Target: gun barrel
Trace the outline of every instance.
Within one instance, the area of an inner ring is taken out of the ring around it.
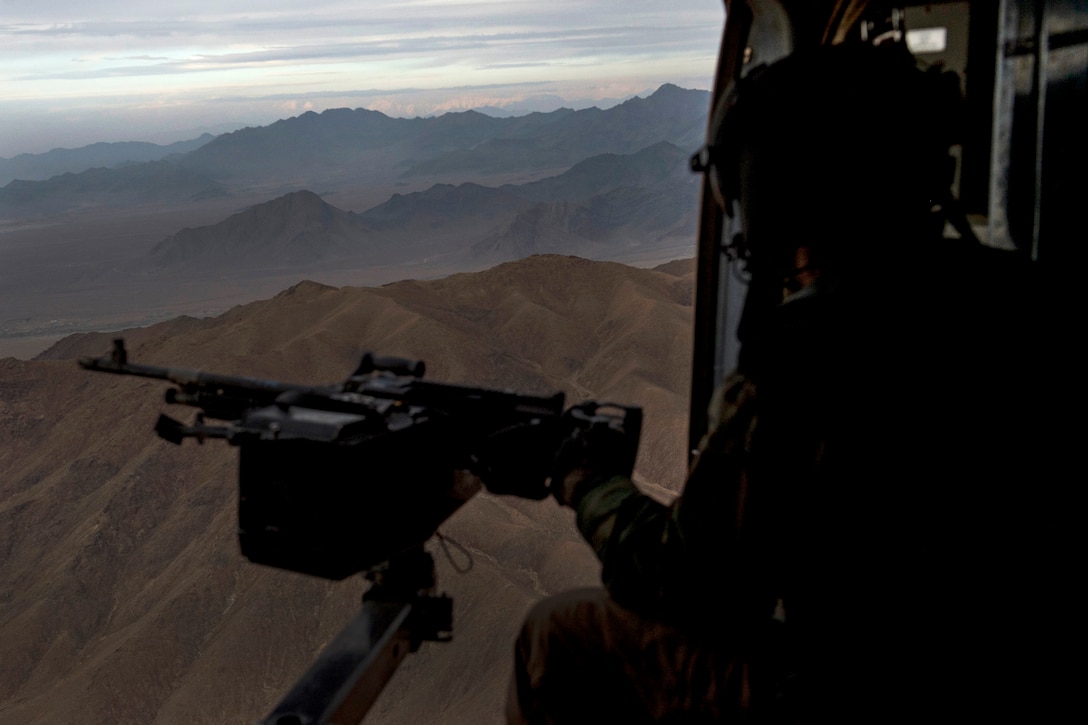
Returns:
[[[244,376],[234,376],[183,368],[153,366],[128,362],[123,340],[114,340],[114,347],[110,355],[98,358],[82,357],[77,362],[83,368],[92,371],[164,380],[175,384],[179,389],[167,392],[167,402],[205,408],[211,417],[225,419],[238,416],[247,408],[271,404],[281,394],[291,391],[307,393],[322,390],[314,387]]]
[[[309,386],[243,376],[235,376],[206,372],[192,369],[154,366],[131,363],[116,364],[109,358],[94,358],[84,357],[77,361],[82,368],[93,371],[166,380],[183,387],[200,386],[244,389],[250,391],[275,395],[289,391],[309,391],[316,389]]]

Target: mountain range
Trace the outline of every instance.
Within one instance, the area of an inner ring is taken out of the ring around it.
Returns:
[[[75,152],[16,157],[7,163],[26,169],[29,178],[7,183],[0,191],[0,218],[14,219],[60,213],[89,206],[119,208],[145,202],[188,204],[203,194],[228,193],[240,195],[262,189],[281,193],[306,187],[324,193],[363,183],[371,184],[454,176],[460,182],[487,175],[548,171],[560,172],[589,157],[604,153],[631,154],[663,140],[691,152],[702,142],[709,103],[709,93],[665,84],[647,98],[633,98],[610,109],[559,110],[498,119],[472,110],[429,118],[397,119],[369,109],[330,109],[319,114],[312,111],[262,127],[248,128],[173,147],[156,147],[154,165],[122,163],[108,168],[72,169],[68,173],[41,179],[62,157],[90,160],[97,157],[91,147]],[[134,197],[127,191],[134,177],[149,191],[145,198]],[[136,155],[139,149],[118,148],[122,155]]]
[[[181,164],[216,177],[241,180],[275,174],[292,176],[327,169],[330,163],[342,169],[365,167],[369,175],[381,171],[406,176],[485,173],[564,168],[599,152],[632,153],[662,140],[692,150],[702,142],[709,104],[709,93],[665,84],[647,98],[634,98],[609,109],[560,110],[499,119],[473,111],[445,114],[434,118],[394,119],[375,111],[338,109],[317,113],[311,112],[264,127],[225,134],[185,156]]]
[[[101,142],[73,149],[56,148],[44,153],[34,154],[25,153],[9,158],[0,158],[0,185],[18,179],[30,181],[43,180],[66,173],[74,173],[93,168],[107,168],[121,165],[162,160],[188,153],[213,139],[214,135],[206,133],[197,138],[168,144],[156,144],[145,142]]]
[[[34,355],[63,333],[153,322],[178,314],[208,314],[272,294],[305,278],[329,284],[381,284],[409,277],[424,279],[480,269],[531,254],[558,253],[648,266],[691,255],[699,201],[699,179],[689,171],[687,157],[701,143],[710,94],[666,84],[644,98],[634,98],[608,109],[566,109],[498,119],[475,111],[404,120],[365,110],[333,109],[172,146],[108,144],[19,158],[20,163],[102,162],[93,168],[72,167],[45,180],[11,180],[0,191],[0,354]]]
[[[95,207],[120,208],[150,204],[182,205],[227,195],[226,187],[204,175],[169,161],[159,160],[111,168],[93,168],[77,173],[67,172],[44,181],[12,180],[0,190],[0,214],[9,214],[14,218],[39,217],[78,207]]]
[[[697,180],[686,168],[687,153],[663,140],[634,154],[599,154],[578,163],[562,174],[534,182],[488,187],[473,183],[434,185],[420,192],[393,195],[388,201],[359,214],[335,208],[310,191],[297,191],[239,212],[216,224],[185,229],[161,241],[150,253],[155,265],[173,270],[209,270],[229,265],[231,269],[304,268],[332,261],[362,265],[395,265],[442,258],[446,264],[468,269],[535,254],[562,252],[610,259],[634,248],[652,248],[681,239],[688,243],[694,236],[698,205]]]

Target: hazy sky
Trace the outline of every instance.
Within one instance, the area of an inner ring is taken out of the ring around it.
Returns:
[[[135,140],[167,142],[196,136],[200,128],[263,124],[312,109],[367,107],[395,115],[417,115],[560,96],[576,108],[601,98],[603,106],[632,95],[643,95],[666,81],[690,88],[709,88],[724,16],[721,0],[583,0],[481,0],[473,3],[454,0],[219,0],[0,0],[0,157],[102,141]]]

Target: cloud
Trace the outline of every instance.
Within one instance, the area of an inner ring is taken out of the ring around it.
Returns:
[[[204,53],[172,59],[162,55],[127,55],[120,60],[146,60],[149,64],[125,65],[101,65],[95,68],[25,73],[13,77],[19,81],[70,80],[210,72],[219,70],[305,63],[316,64],[411,58],[433,58],[431,65],[446,65],[468,54],[495,55],[502,59],[475,64],[476,69],[487,70],[540,67],[610,54],[634,57],[680,51],[690,48],[691,39],[688,26],[657,28],[648,41],[646,28],[618,27],[598,27],[559,31],[533,31],[389,38],[337,43],[278,45],[236,52]],[[105,63],[119,58],[104,56]]]
[[[662,3],[656,0],[548,0],[370,0],[366,3],[344,0],[233,0],[229,3],[192,0],[136,4],[126,0],[6,1],[0,37],[6,60],[0,67],[0,118],[19,118],[19,125],[5,127],[5,151],[22,143],[20,134],[56,123],[65,109],[136,109],[155,103],[192,108],[192,121],[201,116],[200,108],[231,109],[251,123],[281,112],[275,102],[309,99],[314,105],[383,103],[387,108],[431,108],[437,103],[472,102],[467,90],[458,102],[450,89],[513,88],[519,84],[546,83],[558,95],[623,97],[670,81],[691,87],[710,87],[724,11],[715,0],[692,3]],[[497,105],[505,99],[491,92],[482,95]],[[158,117],[147,123],[173,123],[172,119]]]

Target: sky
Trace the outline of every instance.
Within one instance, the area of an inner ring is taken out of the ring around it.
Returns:
[[[544,0],[538,3],[521,0],[307,0],[0,0],[0,158],[104,141],[148,141],[163,143],[197,137],[204,129],[216,133],[330,108],[368,108],[396,116],[417,116],[491,105],[514,111],[610,105],[635,95],[646,95],[667,81],[688,88],[710,89],[724,16],[722,0]]]

